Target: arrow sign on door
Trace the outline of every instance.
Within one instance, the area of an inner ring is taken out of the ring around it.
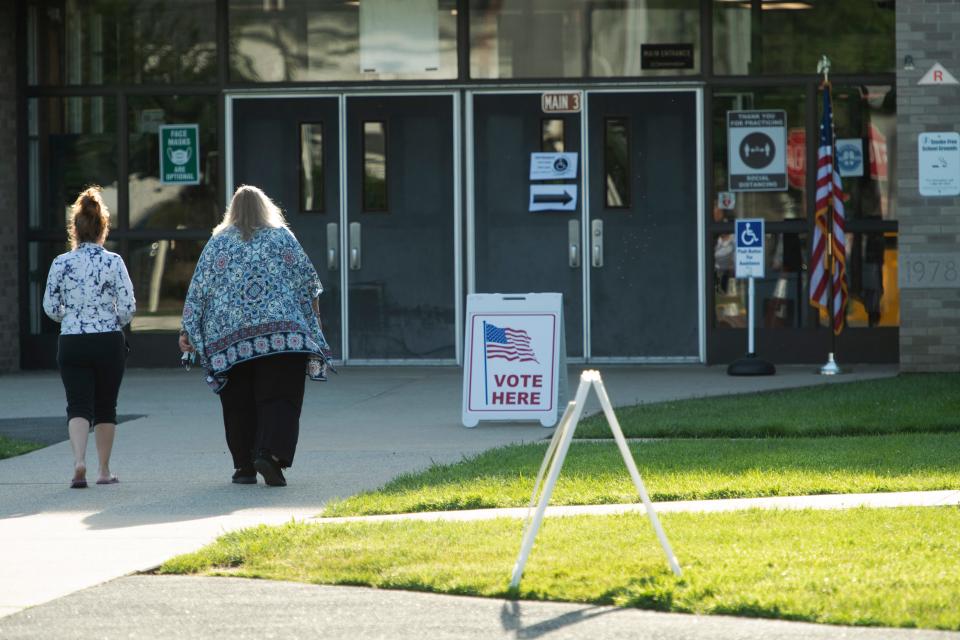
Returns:
[[[578,185],[550,185],[532,184],[530,190],[529,211],[575,211]]]

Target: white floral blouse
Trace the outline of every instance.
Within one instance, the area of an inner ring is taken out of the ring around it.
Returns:
[[[122,257],[94,243],[81,243],[77,248],[54,259],[49,272],[43,302],[44,312],[55,321],[61,323],[61,335],[99,333],[119,331],[132,320],[136,310],[136,304],[132,284]]]

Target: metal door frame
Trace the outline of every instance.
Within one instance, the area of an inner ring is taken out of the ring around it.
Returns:
[[[341,328],[340,360],[351,365],[449,365],[462,363],[464,303],[463,282],[462,174],[460,150],[462,146],[461,117],[461,93],[456,90],[397,91],[381,90],[335,90],[325,89],[320,91],[272,92],[231,92],[225,94],[225,203],[229,203],[234,190],[234,101],[252,99],[292,99],[337,98],[338,118],[338,183],[340,191],[338,219],[340,248]],[[406,97],[446,96],[451,97],[453,188],[452,210],[454,235],[452,239],[454,252],[454,299],[455,319],[454,323],[455,357],[451,359],[351,359],[349,353],[349,291],[348,252],[343,250],[348,244],[347,140],[347,99],[355,97]]]
[[[476,227],[474,142],[475,138],[474,97],[478,95],[533,95],[545,92],[581,91],[583,95],[580,114],[581,134],[580,152],[582,169],[577,183],[580,191],[581,211],[580,219],[582,311],[583,333],[581,337],[584,357],[568,358],[571,363],[591,362],[605,364],[657,364],[706,363],[706,347],[704,259],[704,211],[705,167],[703,105],[703,84],[680,83],[659,85],[639,88],[635,85],[607,85],[603,86],[555,85],[518,86],[510,88],[482,89],[466,90],[465,96],[466,136],[466,235],[467,293],[476,293],[475,231]],[[589,189],[590,166],[586,155],[590,145],[589,114],[589,95],[597,93],[666,93],[670,92],[693,92],[695,97],[697,211],[696,229],[698,306],[697,313],[698,339],[698,355],[667,357],[615,357],[593,358],[591,346],[591,305],[589,243],[590,224]]]

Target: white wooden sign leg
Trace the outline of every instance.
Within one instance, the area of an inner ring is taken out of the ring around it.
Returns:
[[[673,572],[678,577],[682,576],[682,571],[665,534],[646,491],[645,487],[625,439],[621,428],[614,412],[605,388],[598,372],[593,372],[592,382],[603,410],[633,482],[639,493],[649,518]]]
[[[573,405],[573,410],[569,414],[565,413],[564,417],[568,426],[563,428],[561,433],[555,434],[555,438],[559,436],[559,442],[556,453],[550,466],[545,486],[531,524],[524,533],[520,553],[515,564],[510,584],[510,588],[516,588],[519,584],[524,567],[543,519],[546,508],[570,445],[571,439],[583,410],[587,394],[591,386],[589,381],[582,376]]]

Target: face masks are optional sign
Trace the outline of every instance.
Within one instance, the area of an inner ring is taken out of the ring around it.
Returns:
[[[199,162],[199,136],[197,124],[178,124],[176,125],[162,125],[158,127],[160,159],[160,184],[196,185],[200,183]]]

